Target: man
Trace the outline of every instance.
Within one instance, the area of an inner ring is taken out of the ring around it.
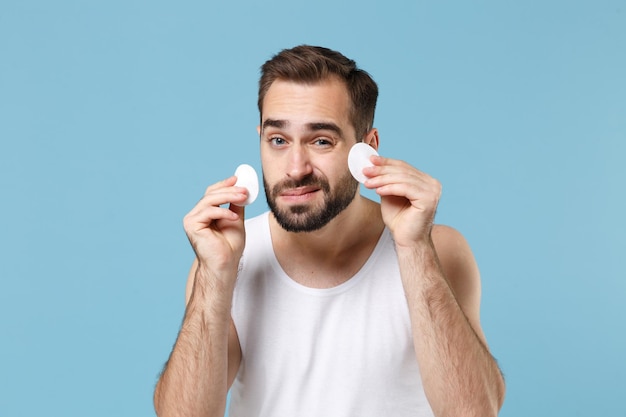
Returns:
[[[188,277],[186,313],[178,338],[155,390],[155,407],[159,416],[223,416],[228,392],[232,384],[230,416],[451,416],[496,416],[502,404],[505,390],[501,372],[490,354],[479,322],[480,282],[478,269],[468,244],[455,229],[433,224],[441,189],[439,182],[404,162],[377,156],[370,157],[374,166],[362,170],[368,179],[363,185],[380,195],[380,204],[361,196],[358,183],[351,177],[347,164],[348,151],[360,140],[378,149],[380,135],[372,126],[378,90],[372,78],[340,53],[320,47],[301,46],[281,52],[263,65],[259,93],[260,124],[258,128],[265,190],[270,212],[245,221],[241,203],[247,199],[246,189],[235,186],[235,176],[209,186],[204,197],[184,219],[185,230],[197,257]]]

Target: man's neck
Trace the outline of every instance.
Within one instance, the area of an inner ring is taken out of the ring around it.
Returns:
[[[376,245],[384,228],[379,204],[359,195],[347,208],[321,229],[311,232],[288,232],[279,225],[273,215],[270,215],[270,226],[273,248],[279,262],[287,274],[296,281],[311,287],[324,288],[335,286],[348,279],[364,264]]]

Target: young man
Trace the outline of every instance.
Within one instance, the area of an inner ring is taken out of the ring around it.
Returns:
[[[379,156],[370,157],[374,166],[363,170],[368,178],[364,185],[381,196],[380,204],[363,197],[347,166],[348,151],[360,140],[377,149],[379,142],[378,131],[372,127],[378,88],[370,76],[338,52],[319,47],[301,46],[281,52],[263,65],[259,94],[260,125],[259,130],[264,185],[270,212],[244,222],[244,209],[236,205],[247,199],[246,189],[235,186],[235,176],[210,186],[202,199],[184,219],[185,230],[197,256],[188,278],[186,312],[178,338],[155,390],[155,407],[159,416],[224,416],[227,392],[232,384],[230,416],[440,416],[496,416],[504,399],[504,382],[498,366],[490,354],[479,322],[480,282],[478,269],[468,244],[455,229],[433,224],[441,189],[439,182],[404,162]]]

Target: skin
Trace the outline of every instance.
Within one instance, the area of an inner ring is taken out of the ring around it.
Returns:
[[[389,228],[395,241],[403,284],[409,307],[416,354],[426,394],[436,416],[496,416],[502,404],[505,390],[502,375],[490,353],[480,323],[480,275],[471,250],[461,234],[450,227],[432,225],[442,188],[438,181],[401,160],[373,156],[371,160],[374,166],[363,170],[368,179],[364,185],[381,195],[381,205],[361,196],[355,187],[354,197],[344,210],[323,226],[309,232],[290,232],[281,227],[274,216],[270,215],[270,230],[277,259],[287,274],[300,284],[315,288],[330,288],[350,279],[371,254],[385,226]],[[187,308],[179,336],[155,390],[155,407],[159,416],[223,416],[227,392],[233,381],[241,360],[241,350],[230,312],[239,259],[244,249],[244,208],[232,205],[246,200],[246,190],[235,186],[236,177],[230,177],[209,187],[202,199],[185,218],[184,227],[196,255],[187,284]],[[345,183],[348,152],[357,139],[349,118],[349,98],[346,88],[339,80],[333,78],[313,85],[279,81],[273,82],[264,100],[262,125],[258,128],[264,179],[270,190],[278,184],[292,184],[275,195],[275,206],[297,223],[311,212],[318,212],[325,204],[327,194],[317,181],[303,181],[307,178],[324,178],[332,192]],[[362,140],[375,148],[379,145],[378,131],[372,128]],[[362,227],[366,217],[368,227]]]

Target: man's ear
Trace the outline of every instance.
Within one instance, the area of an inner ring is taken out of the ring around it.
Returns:
[[[261,128],[260,125],[256,127],[257,133],[260,137],[261,132]]]
[[[366,135],[363,141],[365,143],[369,145],[375,149],[378,150],[379,144],[379,136],[377,128],[372,128]]]

